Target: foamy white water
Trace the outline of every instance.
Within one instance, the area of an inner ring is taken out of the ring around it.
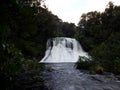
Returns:
[[[79,58],[79,56],[89,57],[88,56],[88,55],[82,48],[78,41],[72,38],[58,37],[54,38],[48,39],[46,47],[47,48],[45,54],[44,58],[39,62],[50,63],[57,63],[72,62],[77,62]]]

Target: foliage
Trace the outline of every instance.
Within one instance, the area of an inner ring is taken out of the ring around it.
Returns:
[[[107,71],[112,72],[118,74],[120,74],[120,56],[119,52],[120,48],[120,22],[119,18],[120,14],[119,9],[120,11],[120,6],[116,6],[111,2],[109,2],[104,12],[101,13],[96,11],[92,12],[88,12],[87,14],[83,14],[80,21],[78,25],[78,31],[76,32],[80,33],[76,35],[77,39],[80,41],[83,46],[84,49],[89,52],[89,53],[92,57],[93,58],[93,62],[98,63],[100,64],[95,64],[93,64],[92,67],[96,67],[94,66],[101,64],[100,65],[100,67],[104,68],[104,71]],[[87,65],[87,70],[90,66],[92,65]]]
[[[0,88],[7,89],[9,90],[10,89],[12,84],[11,84],[14,80],[16,77],[17,75],[18,77],[20,73],[25,73],[23,72],[27,71],[31,72],[29,71],[41,70],[45,70],[45,67],[44,66],[39,64],[36,62],[36,63],[32,60],[27,60],[23,55],[20,50],[17,49],[14,44],[11,44],[5,43],[1,45],[0,48],[0,52],[1,50],[0,55],[0,79],[3,87]]]
[[[74,32],[76,28],[74,24],[70,23],[64,22],[55,15],[52,14],[45,5],[44,2],[44,0],[4,0],[0,1],[0,12],[1,10],[0,19],[0,79],[2,83],[4,80],[6,87],[3,88],[9,90],[10,84],[17,75],[18,75],[23,71],[22,73],[28,71],[40,70],[44,70],[45,68],[43,65],[39,64],[38,65],[38,60],[42,60],[41,59],[44,55],[46,43],[47,39],[50,38],[59,36],[60,37],[66,36],[68,37],[72,37],[74,36]]]
[[[104,72],[104,68],[99,62],[92,60],[88,59],[90,58],[83,57],[79,57],[79,59],[77,63],[76,64],[76,68],[79,69],[83,70],[81,69],[88,70],[93,73],[103,74]]]
[[[9,89],[10,84],[16,75],[22,71],[40,70],[44,70],[46,68],[40,64],[37,64],[38,60],[39,60],[43,57],[45,50],[46,42],[48,38],[57,37],[73,37],[77,39],[82,45],[85,50],[88,51],[91,56],[92,56],[93,60],[83,60],[82,56],[77,64],[77,68],[82,69],[87,69],[92,70],[96,72],[101,73],[104,71],[109,71],[118,74],[120,74],[120,53],[119,55],[120,47],[120,6],[116,6],[111,2],[108,4],[104,12],[101,13],[96,11],[92,12],[88,12],[87,14],[83,14],[77,28],[73,23],[64,22],[55,15],[52,14],[45,5],[41,5],[44,4],[44,0],[3,0],[1,1],[0,2],[0,12],[1,10],[0,19],[0,80],[5,82],[6,86],[4,89]]]
[[[79,59],[77,63],[75,64],[77,64],[77,68],[80,69],[86,69],[94,64],[93,63],[92,61],[91,61],[87,58],[83,57],[79,57]]]
[[[2,88],[10,89],[8,87],[14,76],[18,74],[20,70],[22,64],[21,64],[24,59],[24,58],[21,52],[16,48],[15,48],[14,44],[10,44],[7,43],[0,45],[0,52],[1,50],[0,55],[0,79],[2,83],[2,86],[6,86]]]

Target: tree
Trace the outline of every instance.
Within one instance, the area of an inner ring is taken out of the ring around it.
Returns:
[[[120,74],[120,57],[119,53],[120,45],[120,37],[119,39],[120,31],[120,17],[119,19],[120,11],[120,6],[116,6],[111,2],[109,2],[104,12],[101,13],[97,12],[89,12],[86,14],[84,14],[79,22],[78,30],[80,30],[79,33],[79,35],[77,35],[79,38],[79,42],[80,40],[82,44],[85,49],[86,50],[87,50],[92,57],[94,63],[92,67],[96,68],[93,66],[99,65],[103,67],[106,71],[109,71],[118,74]],[[89,67],[89,66],[90,65],[86,66]]]

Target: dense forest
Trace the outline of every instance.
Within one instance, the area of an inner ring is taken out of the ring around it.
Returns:
[[[105,11],[101,13],[96,11],[92,12],[88,12],[87,14],[83,14],[81,17],[81,19],[79,22],[77,29],[78,29],[77,32],[78,32],[76,37],[82,44],[84,48],[88,53],[89,51],[90,56],[92,57],[92,61],[87,59],[85,62],[81,60],[85,57],[79,59],[78,66],[78,68],[81,69],[85,69],[94,71],[98,72],[103,73],[103,71],[105,71],[112,72],[116,74],[120,74],[120,53],[119,55],[120,47],[120,6],[116,6],[111,2],[110,1],[106,7]]]
[[[69,37],[73,37],[74,35],[76,26],[72,23],[64,22],[55,15],[52,14],[45,5],[43,0],[4,0],[0,1],[0,49],[0,78],[3,88],[2,90],[10,89],[15,90],[15,86],[10,85],[17,82],[17,89],[23,90],[25,87],[22,88],[23,84],[20,81],[16,80],[16,77],[24,78],[26,74],[21,77],[20,76],[21,72],[24,73],[28,72],[28,71],[32,72],[36,69],[42,70],[45,69],[44,66],[39,65],[38,63],[44,55],[46,47],[46,42],[48,38],[56,37],[60,36]],[[42,79],[40,78],[36,80],[36,77],[33,81],[36,83],[42,82]],[[26,81],[37,76],[35,72],[35,75],[29,75],[28,79]],[[43,86],[38,86],[40,87],[44,86],[42,85]]]
[[[108,3],[104,12],[101,12],[103,13],[96,11],[86,13],[88,14],[83,14],[77,26],[73,23],[64,22],[51,12],[48,9],[45,5],[43,0],[1,0],[0,3],[0,57],[0,78],[1,82],[5,81],[6,86],[4,87],[3,88],[8,90],[12,88],[12,90],[14,90],[11,85],[11,82],[15,81],[15,77],[19,75],[22,72],[38,68],[39,67],[41,71],[45,67],[43,66],[36,65],[38,62],[44,55],[45,50],[46,46],[46,42],[48,38],[57,37],[67,37],[76,38],[82,45],[85,51],[87,51],[92,58],[92,60],[81,61],[82,57],[80,59],[78,63],[77,64],[77,68],[80,69],[94,70],[98,69],[102,71],[107,71],[112,72],[118,74],[120,74],[120,53],[119,55],[120,47],[120,6],[116,6],[111,2]]]

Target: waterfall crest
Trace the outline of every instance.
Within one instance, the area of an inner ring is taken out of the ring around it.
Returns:
[[[72,38],[58,37],[54,38],[48,39],[46,46],[46,50],[44,58],[39,62],[48,63],[57,63],[72,62],[77,62],[77,61],[79,57],[79,56],[83,56],[88,57],[88,55],[82,48],[78,41]]]

